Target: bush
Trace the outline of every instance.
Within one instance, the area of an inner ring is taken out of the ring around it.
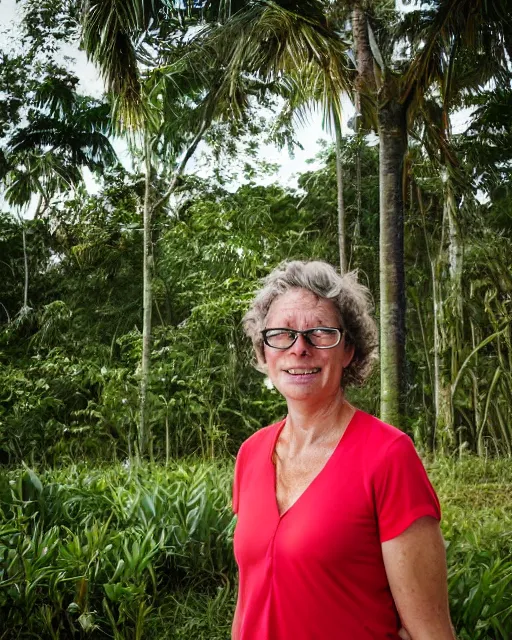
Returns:
[[[27,469],[4,476],[0,490],[3,516],[0,531],[0,616],[4,638],[37,637],[41,638],[98,637],[105,633],[121,638],[130,637],[141,638],[148,619],[155,613],[163,594],[195,587],[205,591],[226,585],[226,576],[234,576],[235,570],[231,548],[234,522],[228,499],[230,480],[230,468],[192,462],[188,464],[175,464],[168,469],[159,467],[133,468],[120,466],[93,470],[74,468],[38,475]]]
[[[232,552],[234,520],[230,507],[232,464],[226,461],[208,463],[191,460],[173,463],[168,467],[151,465],[134,468],[128,464],[91,469],[76,466],[45,472],[39,475],[26,468],[0,475],[0,634],[4,639],[37,637],[42,640],[72,638],[135,638],[217,640],[228,638],[236,591],[236,569]],[[448,546],[449,584],[452,617],[460,640],[509,640],[512,633],[512,464],[508,461],[488,461],[469,458],[458,461],[439,459],[429,467],[444,508],[443,527]]]

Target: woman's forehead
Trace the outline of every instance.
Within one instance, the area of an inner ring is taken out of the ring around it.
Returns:
[[[279,319],[283,322],[300,318],[304,318],[316,325],[336,322],[338,319],[337,309],[332,301],[318,296],[309,290],[303,289],[292,289],[277,297],[272,303],[266,318],[267,324],[271,320]]]

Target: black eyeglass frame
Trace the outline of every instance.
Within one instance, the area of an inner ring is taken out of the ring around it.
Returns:
[[[328,327],[320,326],[305,330],[297,330],[288,328],[280,327],[264,329],[261,332],[264,344],[270,348],[280,350],[286,350],[292,347],[297,340],[299,335],[302,335],[308,344],[317,349],[330,349],[338,346],[345,332],[341,327]],[[310,334],[320,329],[338,332],[338,339],[335,344],[327,346],[319,346],[314,344],[310,338]],[[267,333],[275,331],[282,331],[288,333],[294,333],[295,337],[291,343],[291,344],[286,347],[277,347],[268,343]]]

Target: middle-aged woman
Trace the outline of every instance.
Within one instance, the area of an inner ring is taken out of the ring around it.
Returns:
[[[383,640],[409,637],[413,640],[454,640],[448,607],[445,550],[439,526],[439,503],[409,436],[354,407],[345,399],[344,390],[348,385],[365,381],[376,352],[376,326],[370,315],[369,293],[350,273],[340,277],[328,263],[293,261],[280,266],[267,277],[244,320],[246,333],[252,338],[259,367],[288,402],[286,419],[256,432],[242,446],[237,457],[232,503],[237,516],[234,545],[239,571],[239,594],[233,626],[233,640]]]

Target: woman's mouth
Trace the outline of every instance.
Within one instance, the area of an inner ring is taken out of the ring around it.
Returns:
[[[295,376],[306,376],[315,374],[319,372],[321,368],[291,368],[284,371],[289,374]]]

